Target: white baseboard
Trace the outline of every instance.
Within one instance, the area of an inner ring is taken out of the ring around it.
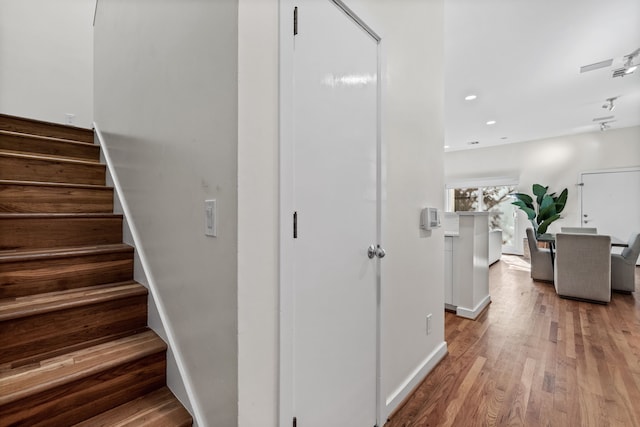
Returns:
[[[430,353],[418,366],[400,385],[396,390],[387,397],[386,402],[385,412],[383,419],[385,420],[411,393],[423,380],[430,371],[445,357],[448,352],[446,342],[443,342]]]
[[[481,300],[481,302],[472,309],[467,308],[459,306],[457,307],[456,314],[461,317],[468,318],[473,320],[477,318],[477,317],[488,305],[491,301],[490,295],[488,295]]]

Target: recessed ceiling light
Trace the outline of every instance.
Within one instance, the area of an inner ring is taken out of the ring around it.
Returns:
[[[467,101],[472,101],[478,97],[475,95],[468,95],[464,97],[464,100]]]
[[[496,121],[494,120],[489,120],[491,121],[487,121],[486,124],[488,125],[492,125],[496,124]]]

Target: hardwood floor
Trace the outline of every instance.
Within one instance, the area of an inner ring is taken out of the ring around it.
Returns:
[[[527,263],[521,257],[503,256],[502,260],[490,268],[490,284],[492,303],[476,321],[460,318],[450,313],[445,314],[445,335],[449,353],[391,418],[385,427],[451,426],[640,426],[640,295],[636,292],[630,295],[614,293],[610,304],[602,305],[563,299],[556,295],[552,284],[531,281]],[[640,283],[640,268],[636,268],[636,283]]]

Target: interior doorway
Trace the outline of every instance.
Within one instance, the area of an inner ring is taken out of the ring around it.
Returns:
[[[282,201],[281,357],[281,425],[286,425],[290,413],[298,426],[352,425],[373,426],[377,424],[379,393],[379,264],[383,255],[380,245],[380,151],[379,120],[380,86],[378,81],[379,59],[379,37],[342,2],[334,0],[307,0],[293,5],[294,25],[290,56],[290,119],[291,138],[283,140],[282,192],[286,195]]]

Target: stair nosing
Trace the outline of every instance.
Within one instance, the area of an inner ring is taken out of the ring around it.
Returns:
[[[102,168],[106,168],[106,165],[97,161],[91,161],[79,160],[75,158],[55,157],[48,156],[44,155],[32,154],[27,154],[12,152],[0,149],[0,157],[21,158],[25,159],[46,161],[55,162],[61,162],[69,164],[78,164],[94,166],[98,166]]]
[[[54,259],[78,256],[88,256],[113,253],[122,252],[134,252],[134,248],[126,243],[119,243],[117,244],[94,245],[82,246],[75,246],[58,248],[17,250],[12,250],[0,251],[0,263],[18,262],[45,259]]]
[[[0,179],[0,185],[7,185],[30,186],[57,187],[98,190],[107,190],[111,191],[114,190],[114,186],[99,185],[85,184],[63,183],[52,182],[38,181],[30,181],[14,180]]]
[[[46,141],[75,144],[79,146],[84,146],[95,147],[99,152],[100,146],[94,143],[80,141],[61,138],[39,135],[32,134],[5,130],[0,129],[0,135],[14,136],[20,138],[31,138]]]
[[[79,380],[122,364],[141,359],[147,356],[167,350],[166,343],[151,330],[137,334],[62,355],[43,361],[36,367],[32,367],[25,369],[15,369],[19,372],[6,371],[0,374],[0,388],[6,390],[7,386],[30,374],[36,377],[59,367],[59,375],[48,382],[39,381],[30,386],[23,387],[13,392],[0,395],[0,406],[20,400],[29,396],[49,390],[64,384]],[[96,353],[101,349],[107,349],[117,347],[113,342],[130,340],[135,337],[143,344],[152,340],[155,344],[149,348],[141,349],[133,353],[128,351],[110,358],[104,363],[93,361],[88,362],[79,356]],[[74,363],[65,365],[64,362],[72,359]]]
[[[83,306],[89,306],[111,301],[148,294],[147,288],[133,280],[121,282],[104,284],[53,292],[6,299],[0,301],[0,322],[4,321],[30,317]],[[41,299],[44,295],[52,301],[38,303],[37,297]],[[74,293],[78,295],[73,299],[68,299],[74,297]],[[105,289],[111,292],[104,293]],[[15,304],[20,304],[16,309]]]

